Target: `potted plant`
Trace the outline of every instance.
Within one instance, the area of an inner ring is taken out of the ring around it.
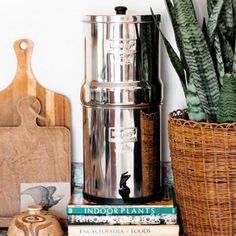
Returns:
[[[202,27],[198,23],[192,0],[165,0],[173,26],[176,42],[179,52],[179,56],[175,52],[166,38],[162,35],[168,54],[181,82],[187,103],[187,109],[172,112],[169,117],[169,137],[177,205],[179,205],[180,213],[185,233],[191,236],[196,235],[236,235],[236,107],[236,54],[235,50],[236,44],[236,0],[207,0],[208,22],[204,20]]]

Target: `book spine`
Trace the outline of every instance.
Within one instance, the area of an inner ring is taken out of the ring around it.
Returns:
[[[103,224],[110,225],[137,225],[135,224],[145,225],[172,224],[177,224],[177,214],[160,214],[156,215],[67,215],[67,219],[68,225],[81,225],[85,224],[89,225],[105,225]]]
[[[121,207],[123,208],[115,207],[88,207],[72,207],[68,206],[67,209],[67,214],[82,215],[142,215],[161,214],[175,214],[178,212],[177,211],[176,207]]]
[[[116,226],[118,225],[112,226],[98,226],[84,225],[80,225],[78,226],[68,226],[68,235],[71,236],[179,236],[179,226],[177,225],[135,225]]]

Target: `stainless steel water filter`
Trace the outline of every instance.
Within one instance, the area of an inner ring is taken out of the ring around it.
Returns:
[[[107,16],[84,16],[83,20],[85,28],[84,42],[85,48],[85,79],[81,89],[81,99],[83,107],[83,131],[84,181],[84,195],[85,199],[99,203],[126,203],[145,202],[153,200],[159,196],[161,188],[160,166],[161,146],[160,138],[161,134],[160,121],[162,98],[162,83],[159,77],[159,34],[151,15],[133,16],[125,15],[126,7],[116,7],[117,15]],[[156,20],[160,23],[160,15],[155,15]]]

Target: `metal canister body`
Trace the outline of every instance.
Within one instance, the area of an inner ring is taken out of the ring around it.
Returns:
[[[81,89],[81,99],[83,106],[84,178],[84,198],[100,203],[128,203],[149,201],[157,198],[160,191],[160,162],[161,150],[160,137],[161,133],[160,126],[160,117],[162,98],[162,84],[159,77],[159,35],[151,16],[139,16],[117,15],[113,16],[84,16],[85,34],[85,80]],[[157,15],[155,19],[159,22],[161,16]]]

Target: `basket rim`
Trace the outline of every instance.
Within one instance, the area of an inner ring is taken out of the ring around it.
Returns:
[[[201,127],[208,128],[213,129],[211,128],[218,129],[216,128],[225,129],[236,129],[236,121],[234,122],[217,123],[215,122],[210,123],[210,122],[197,121],[193,121],[185,118],[188,113],[188,110],[186,109],[178,109],[169,113],[169,122],[172,122],[180,124],[184,126],[197,127]]]

